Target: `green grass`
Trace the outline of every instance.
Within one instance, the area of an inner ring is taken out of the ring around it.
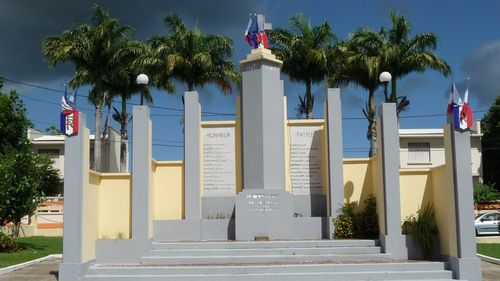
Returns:
[[[62,254],[62,237],[50,237],[36,236],[34,237],[29,237],[17,238],[16,241],[18,245],[25,248],[24,250],[14,253],[0,253],[0,268],[9,266],[44,257],[51,254]]]
[[[478,243],[477,246],[477,253],[488,256],[500,259],[500,244],[496,243]]]

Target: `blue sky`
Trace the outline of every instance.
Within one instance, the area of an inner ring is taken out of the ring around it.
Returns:
[[[196,1],[192,0],[176,1],[131,1],[127,0],[91,1],[65,1],[61,0],[43,1],[15,1],[0,0],[0,74],[8,79],[4,88],[18,90],[22,95],[27,107],[29,117],[40,130],[58,122],[60,107],[60,93],[51,90],[64,90],[63,83],[72,78],[72,65],[62,64],[49,69],[40,49],[41,40],[49,35],[56,35],[80,22],[88,20],[93,2],[97,3],[106,9],[110,15],[135,28],[135,38],[146,39],[153,34],[164,34],[166,30],[162,23],[163,15],[172,12],[180,13],[190,28],[196,23],[206,33],[221,33],[233,39],[235,48],[232,60],[237,64],[251,50],[242,39],[249,13],[264,13],[274,27],[288,27],[288,18],[298,13],[306,14],[313,26],[328,21],[337,37],[343,40],[360,27],[368,27],[377,30],[382,27],[390,27],[389,10],[396,10],[411,22],[412,35],[430,31],[439,37],[437,54],[449,63],[453,71],[451,76],[445,77],[433,71],[408,75],[398,82],[398,95],[407,95],[411,102],[410,108],[400,119],[400,128],[441,128],[444,124],[448,90],[452,80],[456,81],[460,94],[464,93],[466,77],[470,77],[470,102],[475,111],[475,118],[480,119],[500,92],[500,31],[500,1],[485,0],[479,1],[391,1],[387,0],[377,1],[267,1],[263,0],[247,1]],[[186,88],[178,83],[176,95],[168,95],[162,91],[154,90],[154,103],[152,108],[153,132],[153,157],[159,160],[179,160],[183,158],[182,143],[183,139],[182,128],[179,123],[182,113],[181,95]],[[361,108],[366,101],[367,93],[362,88],[349,87],[341,89],[344,133],[344,156],[349,157],[366,157],[368,153],[368,143],[366,136],[367,121],[362,118]],[[225,96],[213,87],[208,86],[199,90],[203,112],[235,113],[236,92],[231,96]],[[285,93],[288,97],[288,116],[294,118],[298,95],[304,93],[305,88],[302,84],[289,82],[286,75],[282,74],[285,84]],[[324,99],[324,85],[314,86],[315,102],[314,117],[321,118]],[[88,117],[88,127],[94,132],[93,110],[82,96],[78,101],[78,106]],[[233,119],[231,115],[218,116],[203,116],[204,120]],[[80,88],[77,94],[86,95],[89,88]],[[382,87],[377,93],[378,101],[382,99]],[[48,89],[33,87],[25,84],[37,85]],[[130,103],[138,103],[138,98],[134,98]],[[114,128],[120,128],[113,121]]]

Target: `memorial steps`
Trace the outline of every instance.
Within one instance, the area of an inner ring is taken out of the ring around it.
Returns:
[[[396,260],[389,254],[382,253],[377,241],[371,240],[316,240],[302,241],[266,241],[252,242],[232,241],[210,242],[153,242],[150,251],[135,264],[92,263],[81,280],[118,280],[167,280],[192,281],[201,280],[212,281],[239,280],[258,281],[281,280],[285,281],[346,280],[452,280],[452,273],[446,269],[446,264],[442,262]]]

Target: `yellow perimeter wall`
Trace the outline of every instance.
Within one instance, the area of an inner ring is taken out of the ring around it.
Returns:
[[[90,172],[88,188],[85,192],[84,226],[86,230],[85,241],[97,238],[116,238],[120,236],[127,238],[130,232],[130,210],[131,178],[130,174],[102,174],[94,172]],[[437,210],[437,218],[440,234],[442,253],[456,257],[456,248],[450,245],[455,245],[456,238],[454,232],[450,230],[455,228],[453,199],[453,189],[451,179],[451,168],[446,165],[431,169],[400,170],[401,196],[401,220],[416,214],[419,209],[429,203],[433,203]],[[183,193],[183,161],[153,161],[152,170],[153,198],[153,220],[180,219],[184,218]],[[357,201],[361,205],[367,197],[373,194],[377,197],[380,229],[384,233],[384,225],[381,181],[379,177],[379,162],[376,157],[360,159],[344,159],[344,189],[345,195],[344,202],[352,202]],[[288,121],[286,126],[323,125],[322,121]],[[220,126],[234,126],[237,131],[239,128],[235,122],[221,122]],[[87,257],[93,257],[93,249],[88,248],[85,252]],[[237,189],[241,191],[241,177],[238,172]],[[207,122],[201,126],[218,126],[213,122]],[[323,171],[327,171],[327,162],[324,158],[323,165]],[[241,164],[241,156],[237,153],[237,166]],[[286,161],[289,162],[289,149],[287,149]],[[290,183],[288,179],[286,189],[290,191]],[[322,149],[326,150],[326,143],[322,143]],[[287,134],[285,147],[289,146]],[[287,179],[289,174],[287,169]]]

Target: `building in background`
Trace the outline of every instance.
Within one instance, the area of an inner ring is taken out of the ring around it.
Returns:
[[[33,150],[38,153],[47,155],[54,161],[53,166],[60,171],[60,175],[61,179],[64,179],[64,147],[65,135],[49,135],[35,129],[28,129],[28,137],[33,145]],[[107,140],[103,142],[102,149],[102,172],[119,172],[120,164],[120,134],[111,127],[108,132]],[[90,134],[90,160],[89,167],[93,167],[94,145],[95,136]]]
[[[399,129],[400,149],[400,167],[403,169],[428,168],[439,166],[445,164],[444,139],[443,129]],[[482,181],[481,142],[482,133],[480,129],[480,122],[477,121],[471,133],[471,166],[474,184]]]

